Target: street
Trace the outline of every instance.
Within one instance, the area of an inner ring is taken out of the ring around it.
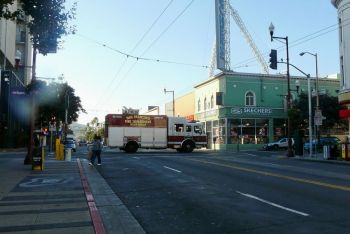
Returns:
[[[102,153],[102,166],[97,168],[107,182],[135,217],[147,233],[347,233],[350,227],[349,217],[350,203],[350,183],[349,166],[303,161],[284,157],[285,152],[267,152],[259,151],[226,153],[198,151],[191,154],[181,154],[171,151],[150,151],[128,154],[117,151],[108,150]]]

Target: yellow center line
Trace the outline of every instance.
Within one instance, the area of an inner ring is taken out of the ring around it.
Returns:
[[[274,173],[263,171],[248,168],[237,166],[220,163],[204,160],[185,158],[188,160],[199,162],[207,164],[211,164],[213,165],[225,167],[247,172],[268,176],[285,179],[288,180],[295,181],[303,183],[316,185],[329,188],[350,192],[350,187],[332,184],[319,181],[312,180],[306,179],[290,176]]]

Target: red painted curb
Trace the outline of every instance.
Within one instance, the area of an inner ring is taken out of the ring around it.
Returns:
[[[88,204],[91,218],[92,220],[95,231],[95,233],[100,234],[106,234],[106,232],[100,215],[93,197],[92,193],[91,193],[89,185],[85,175],[79,158],[77,161],[79,168],[80,176],[84,191]]]

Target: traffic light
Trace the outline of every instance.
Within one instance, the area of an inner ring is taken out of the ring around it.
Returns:
[[[270,58],[270,63],[269,67],[272,69],[275,69],[276,71],[277,67],[277,50],[273,49],[271,49],[271,53],[269,54]]]

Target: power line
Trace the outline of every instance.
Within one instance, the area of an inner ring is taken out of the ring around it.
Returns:
[[[171,0],[163,10],[161,13],[155,20],[149,28],[140,39],[136,44],[132,50],[131,50],[130,54],[132,54],[134,51],[148,34],[159,20],[161,17],[170,6],[172,4],[174,0]]]
[[[142,56],[152,47],[153,47],[156,42],[164,35],[177,20],[184,14],[189,7],[193,4],[194,0],[191,0],[191,1],[177,16],[161,33],[150,45],[141,55]]]
[[[338,24],[334,24],[329,26],[328,26],[317,31],[300,38],[292,42],[291,42],[289,47],[292,48],[301,44],[319,37],[336,30],[338,29]],[[251,63],[255,62],[255,57],[254,57],[247,59],[235,64],[235,66],[243,64]],[[266,52],[262,54],[267,58],[269,52]],[[279,46],[281,47],[277,47],[277,50],[280,50],[285,47],[283,46]],[[343,26],[346,26],[350,24],[350,23],[346,23],[348,24],[343,24]],[[347,19],[342,22],[349,21],[350,19]],[[324,32],[322,32],[326,30],[328,31]]]
[[[139,60],[148,61],[158,62],[165,63],[178,64],[197,67],[208,68],[208,66],[204,65],[200,65],[185,63],[181,63],[173,61],[162,60],[158,59],[154,59],[141,57],[142,56],[153,46],[154,46],[157,41],[167,32],[170,28],[184,13],[190,6],[195,1],[193,0],[192,0],[175,18],[166,28],[166,29],[161,32],[159,36],[155,39],[147,49],[138,57],[124,53],[125,56],[126,54],[126,59],[130,58],[134,58],[136,60],[135,61],[124,76],[119,82],[115,89],[113,90],[116,90],[122,82],[126,79],[127,75],[131,72],[136,65],[136,64]],[[166,7],[161,14],[162,15],[172,2],[172,0]],[[158,21],[160,17],[160,16],[155,20]],[[117,53],[120,50],[116,50]],[[152,25],[155,24],[154,22]]]
[[[170,6],[173,2],[173,0],[170,0],[169,2],[159,15],[153,22],[136,44],[130,52],[131,55],[139,45],[153,28],[155,25]],[[126,57],[123,61],[119,67],[117,72],[114,77],[109,83],[107,87],[107,88],[110,87],[119,75],[126,63],[129,56],[126,56]],[[102,97],[100,97],[100,98],[96,104],[95,107],[101,102]],[[94,42],[103,46],[103,44],[96,41],[94,41]],[[119,51],[118,50],[114,50],[114,48],[111,49],[119,53]],[[127,54],[122,52],[123,55]]]

